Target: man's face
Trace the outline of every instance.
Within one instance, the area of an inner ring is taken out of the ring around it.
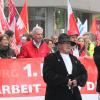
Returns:
[[[35,41],[35,42],[40,43],[42,41],[43,37],[43,33],[42,32],[38,32],[34,34],[33,33],[33,37]]]
[[[67,43],[60,44],[58,45],[59,47],[60,52],[65,53],[69,53],[71,50],[71,43],[69,42],[65,42]]]
[[[70,40],[76,43],[77,43],[77,39],[78,35],[72,35],[71,37],[70,35]]]

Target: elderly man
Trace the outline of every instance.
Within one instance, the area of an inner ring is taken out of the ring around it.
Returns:
[[[46,56],[44,60],[43,71],[43,78],[47,85],[46,89],[45,100],[82,100],[78,87],[79,86],[84,86],[87,80],[87,73],[84,67],[76,57],[70,54],[71,46],[75,44],[74,42],[70,41],[70,37],[69,36],[65,34],[61,34],[58,38],[58,51],[47,56],[47,58]]]
[[[43,42],[43,29],[41,27],[37,26],[33,28],[32,32],[33,40],[32,40],[28,42],[24,45],[22,47],[21,52],[19,56],[19,58],[33,58],[40,57],[44,57],[49,54],[50,50],[47,44]]]

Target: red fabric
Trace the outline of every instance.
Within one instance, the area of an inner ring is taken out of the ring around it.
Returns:
[[[70,35],[77,35],[75,34],[79,35],[80,34],[77,26],[76,20],[74,14],[72,10],[71,4],[70,4],[69,0],[68,1],[68,30],[67,34]]]
[[[16,8],[14,3],[13,0],[8,0],[8,5],[9,13],[9,17],[10,21],[9,19],[9,25],[11,25],[13,21],[15,16],[16,16]]]
[[[91,32],[95,35],[97,35],[98,31],[99,32],[96,20],[96,18],[94,18],[92,22],[91,29],[90,27],[90,32]]]
[[[9,29],[9,26],[5,16],[2,8],[0,6],[0,24],[1,24],[0,28],[0,32],[1,32],[5,31]]]
[[[70,35],[79,35],[80,34],[77,26],[75,18],[73,12],[70,16],[69,20],[68,18],[69,22],[69,28],[67,34]]]
[[[83,51],[82,48],[85,46],[83,44],[79,43],[78,43],[80,47],[80,51],[81,49],[82,51],[80,55],[80,58],[82,56],[86,56],[85,49],[85,47]]]
[[[16,40],[17,44],[21,45],[19,44],[21,44],[21,39],[20,41],[21,36],[25,33],[29,33],[28,20],[28,13],[27,4],[27,0],[25,0],[25,2],[22,9],[20,13],[20,15],[17,21],[15,29]]]
[[[4,8],[4,0],[0,0],[0,6],[3,10]]]
[[[42,43],[39,49],[34,45],[32,41],[27,42],[24,46],[23,46],[21,51],[18,57],[21,58],[31,58],[44,57],[50,53],[50,50],[47,44],[46,43]]]
[[[26,32],[29,32],[29,28],[28,19],[28,11],[27,4],[27,0],[25,0],[25,2],[23,6],[22,10],[20,14],[20,16],[24,24],[24,25]]]

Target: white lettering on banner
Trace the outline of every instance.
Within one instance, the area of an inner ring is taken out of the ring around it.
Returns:
[[[19,86],[17,85],[12,85],[11,91],[12,89],[12,94],[19,94],[20,92]]]
[[[86,82],[87,91],[91,91],[95,90],[96,86],[96,83],[92,82]],[[79,86],[80,87],[78,87],[80,91],[81,89],[83,88]]]
[[[12,86],[6,85],[2,85],[0,90],[0,94],[20,94],[33,93],[34,92],[35,93],[39,93],[40,91],[40,89],[42,85],[40,84],[23,84],[19,85],[10,85]],[[91,82],[87,82],[86,84],[86,88],[87,90],[85,91],[91,91],[95,90],[96,85],[94,84],[96,83]],[[81,87],[80,90],[82,89]]]
[[[31,66],[32,68],[31,64],[27,64],[24,68],[25,71],[26,69],[28,77],[32,77],[32,73]]]
[[[27,85],[22,85],[21,88],[21,93],[28,93]]]
[[[40,84],[35,84],[33,85],[35,88],[37,94],[39,91],[39,87],[42,85]]]
[[[2,88],[2,92],[0,93],[5,94],[11,94],[10,87],[7,85],[3,85]]]
[[[90,91],[95,89],[95,84],[92,82],[87,82],[87,90],[89,90]]]
[[[32,84],[26,85],[28,84],[24,84],[20,85],[10,85],[12,86],[6,85],[2,85],[0,92],[0,94],[18,94],[31,93],[34,91],[35,93],[39,93],[39,89],[41,86],[41,84]]]
[[[24,70],[28,71],[27,72],[27,76],[30,78],[33,77],[37,77],[38,73],[36,72],[32,72],[32,65],[31,64],[27,64],[24,68]]]
[[[29,85],[29,93],[32,93],[33,90],[32,85]]]
[[[38,75],[38,73],[36,72],[32,72],[32,65],[31,64],[27,64],[24,68],[24,69],[27,73],[27,75],[29,78],[33,77],[37,77]],[[43,69],[43,63],[41,63],[40,66],[40,71],[42,77],[43,75],[42,71]]]

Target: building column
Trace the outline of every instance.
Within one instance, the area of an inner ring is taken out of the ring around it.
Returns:
[[[45,18],[46,16],[45,25],[45,37],[46,37],[50,38],[54,33],[54,29],[55,17],[55,13],[54,8],[46,8],[46,14]]]

